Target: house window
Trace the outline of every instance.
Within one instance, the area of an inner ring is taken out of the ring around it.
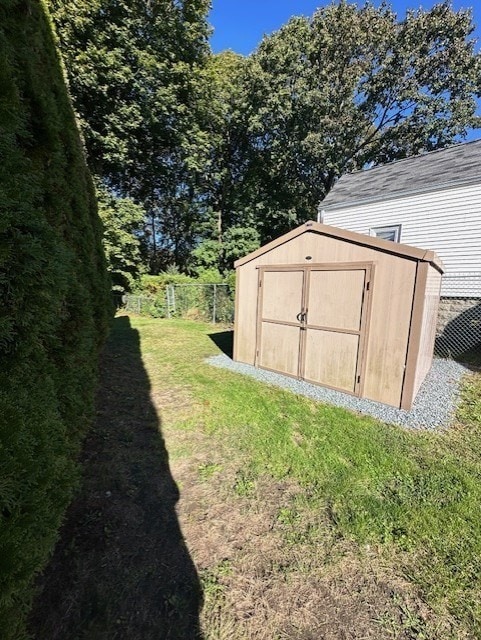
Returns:
[[[370,235],[376,237],[383,239],[388,240],[395,242],[400,242],[401,234],[401,225],[390,225],[388,226],[374,227],[370,228]]]

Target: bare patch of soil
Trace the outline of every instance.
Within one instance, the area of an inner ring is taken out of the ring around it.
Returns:
[[[205,435],[202,443],[196,433],[196,457],[176,460],[172,465],[173,475],[182,486],[182,497],[178,506],[179,521],[202,580],[204,591],[204,605],[200,620],[206,639],[304,640],[373,639],[395,638],[403,640],[451,637],[450,625],[439,621],[416,595],[410,585],[395,573],[377,549],[359,549],[354,543],[336,539],[326,514],[313,513],[301,507],[303,490],[293,482],[262,476],[248,486],[239,482],[244,476],[238,460],[219,443],[213,455],[212,438]],[[215,469],[207,479],[202,476],[205,468]],[[167,444],[177,436],[167,431]]]

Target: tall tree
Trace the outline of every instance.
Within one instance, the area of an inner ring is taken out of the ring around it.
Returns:
[[[90,166],[93,172],[118,195],[132,198],[143,205],[149,215],[148,234],[153,252],[152,267],[158,268],[158,253],[166,259],[181,261],[194,242],[192,203],[202,161],[203,139],[198,123],[198,97],[202,92],[200,71],[208,52],[207,0],[80,0],[73,4],[67,0],[50,0],[67,69],[73,101],[81,122]]]
[[[205,86],[204,98],[208,101],[204,109],[206,120],[203,128],[207,135],[208,144],[201,182],[202,208],[198,229],[203,241],[194,256],[197,263],[210,266],[213,259],[217,268],[223,270],[231,267],[234,260],[245,253],[257,248],[259,240],[257,232],[253,227],[254,218],[247,195],[250,150],[248,128],[247,98],[244,77],[247,59],[231,51],[225,51],[209,58],[204,70]]]
[[[242,71],[247,59],[231,51],[226,51],[211,57],[206,68],[206,96],[209,101],[209,106],[205,111],[208,116],[206,127],[209,137],[209,151],[204,180],[204,185],[208,198],[208,205],[210,209],[213,234],[218,242],[222,243],[223,231],[235,221],[235,213],[239,206],[239,195],[245,171],[246,128],[245,123],[245,93],[242,82]]]
[[[468,128],[479,126],[475,97],[481,93],[481,63],[470,36],[474,29],[470,11],[454,11],[447,2],[428,10],[409,11],[404,20],[398,23],[396,14],[384,3],[377,8],[368,3],[361,7],[342,0],[317,11],[312,18],[293,18],[279,31],[265,39],[251,59],[248,86],[253,157],[251,176],[256,186],[249,191],[258,193],[254,206],[261,207],[259,225],[264,240],[315,214],[317,204],[344,172],[383,163],[447,145],[465,136]]]
[[[141,233],[145,220],[145,211],[141,206],[134,203],[131,199],[115,197],[111,192],[100,184],[97,189],[99,215],[102,221],[104,229],[103,238],[103,243],[107,264],[107,268],[110,274],[113,290],[120,294],[131,290],[143,271],[143,262],[141,242]]]

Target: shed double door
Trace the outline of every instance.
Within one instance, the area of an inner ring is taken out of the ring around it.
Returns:
[[[326,386],[359,395],[362,382],[362,364],[366,333],[368,303],[370,292],[371,265],[363,263],[350,263],[339,265],[333,264],[291,267],[261,267],[259,282],[260,292],[258,314],[257,356],[256,364],[263,368],[280,372]]]

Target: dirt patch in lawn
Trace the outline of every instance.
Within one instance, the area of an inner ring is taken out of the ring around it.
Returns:
[[[138,332],[131,328],[128,318],[117,318],[112,338],[103,357],[96,424],[86,442],[82,460],[84,472],[81,491],[70,507],[53,560],[39,582],[39,593],[31,619],[31,630],[36,640],[121,640],[196,640],[290,639],[297,640],[450,638],[449,623],[437,621],[377,549],[359,549],[353,542],[337,539],[328,514],[307,509],[303,488],[290,481],[254,476],[227,439],[204,432],[202,428],[179,428],[178,420],[197,412],[188,390],[177,387],[152,388],[140,355]]]
[[[179,504],[179,517],[185,537],[200,574],[204,592],[204,603],[200,623],[206,638],[275,640],[280,639],[314,640],[355,639],[382,639],[447,638],[452,635],[449,621],[440,622],[418,598],[409,584],[395,573],[377,549],[360,549],[353,543],[335,538],[325,513],[313,513],[302,507],[303,490],[293,483],[266,477],[247,482],[242,468],[226,462],[228,455],[223,455],[223,464],[214,462],[211,453],[203,463],[192,465],[186,460],[173,463],[174,476],[182,477],[183,497]],[[213,469],[207,477],[203,477],[207,468]]]

